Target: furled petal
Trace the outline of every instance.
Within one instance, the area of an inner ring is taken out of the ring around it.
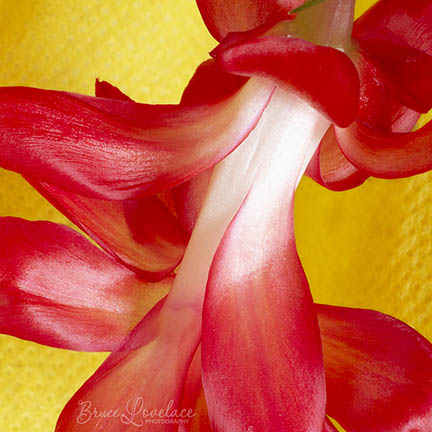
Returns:
[[[266,152],[266,158],[244,203],[226,232],[216,253],[209,275],[203,313],[202,353],[203,381],[212,427],[219,432],[237,432],[251,430],[258,432],[273,431],[322,432],[325,407],[325,393],[319,336],[307,282],[297,255],[294,240],[292,210],[294,190],[328,123],[305,103],[293,95],[285,95],[281,91],[272,98],[272,121],[264,125],[263,134],[272,145]]]
[[[110,351],[119,343],[145,314],[168,290],[172,282],[172,277],[158,284],[149,284],[116,262],[77,233],[67,227],[48,222],[32,222],[16,218],[0,218],[0,316],[0,332],[54,347],[86,351]]]
[[[179,408],[182,400],[184,383],[197,346],[191,347],[187,325],[179,335],[178,328],[183,326],[176,318],[176,312],[171,310],[170,320],[166,321],[167,315],[160,314],[164,304],[164,298],[145,317],[130,334],[125,343],[112,353],[90,379],[86,382],[66,405],[57,423],[56,432],[79,431],[85,432],[120,431],[125,432],[138,430],[165,431],[176,431],[179,424],[176,419],[190,419],[194,417],[193,406],[182,412]],[[111,411],[111,416],[94,415],[95,411],[100,413]]]
[[[349,125],[355,118],[358,109],[359,95],[359,79],[354,65],[346,55],[339,51],[330,47],[318,46],[304,40],[282,36],[267,36],[242,42],[228,48],[215,51],[216,59],[225,70],[231,73],[249,76],[262,76],[275,81],[279,87],[294,90],[317,109],[338,125],[344,127]]]
[[[183,182],[212,165],[232,151],[249,133],[257,123],[273,91],[272,86],[257,80],[251,80],[231,97],[209,106],[152,106],[123,101],[28,88],[14,87],[0,89],[0,166],[20,173],[28,177],[49,183],[78,194],[101,198],[118,200],[149,195],[167,189]]]
[[[409,132],[414,126],[419,117],[419,113],[404,106],[392,98],[388,82],[382,72],[364,52],[352,50],[350,56],[357,68],[360,79],[360,103],[357,118],[379,132]],[[320,146],[309,165],[306,174],[320,184],[328,189],[337,191],[350,189],[361,184],[368,178],[368,174],[360,170],[349,162],[339,148],[333,126],[327,132],[322,141]]]
[[[432,74],[432,55],[418,49],[411,47],[390,33],[377,31],[369,34],[358,41],[362,50],[366,51],[375,61],[388,79],[392,84],[392,90],[396,97],[405,105],[419,112],[428,112],[432,107],[432,81],[430,78]]]
[[[218,0],[197,0],[197,4],[204,21],[209,31],[217,41],[221,41],[229,32],[247,31],[266,24],[273,24],[286,19],[289,17],[289,12],[304,3],[304,0],[238,0],[234,1]]]
[[[337,143],[333,125],[327,131],[320,144],[313,158],[307,167],[306,174],[318,183],[330,190],[339,191],[347,190],[358,186],[364,182],[368,177],[368,175],[360,171],[348,161],[340,150]]]
[[[336,128],[336,135],[340,148],[349,161],[367,174],[382,178],[401,178],[425,172],[432,169],[432,122],[428,123],[419,130],[408,133],[382,133],[376,132],[366,125],[359,122],[353,124],[345,129]]]
[[[426,339],[405,324],[389,316],[374,311],[319,305],[316,308],[322,337],[328,401],[327,410],[328,414],[333,417],[349,432],[429,432],[432,428],[432,346]]]
[[[146,198],[117,201],[102,200],[83,196],[63,190],[52,185],[35,181],[29,181],[36,189],[58,209],[109,253],[129,268],[139,273],[147,280],[154,282],[162,279],[166,276],[177,266],[183,255],[188,237],[181,227],[178,221],[167,208],[160,199],[155,196]]]

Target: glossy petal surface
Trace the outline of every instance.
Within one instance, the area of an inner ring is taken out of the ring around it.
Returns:
[[[16,218],[0,218],[1,239],[0,250],[1,267],[0,272],[0,331],[4,333],[54,347],[84,351],[110,351],[119,343],[145,314],[168,290],[172,282],[172,277],[158,284],[148,284],[91,244],[82,236],[67,227],[48,222],[31,222]]]
[[[268,151],[251,189],[241,208],[226,232],[216,254],[210,271],[203,313],[202,351],[203,355],[203,382],[212,426],[216,431],[238,432],[250,429],[259,432],[271,430],[307,432],[321,431],[324,419],[325,397],[318,334],[308,285],[295,249],[292,215],[293,193],[307,162],[324,131],[328,123],[298,98],[280,93],[272,101],[273,116],[265,131],[268,141],[276,140]],[[300,117],[305,122],[293,127],[290,115]],[[294,396],[293,388],[299,389]]]

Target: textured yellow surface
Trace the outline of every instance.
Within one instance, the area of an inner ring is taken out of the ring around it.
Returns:
[[[193,0],[143,0],[139,1],[101,0],[90,1],[74,0],[0,0],[0,85],[27,85],[92,94],[95,76],[99,76],[119,86],[128,94],[140,101],[164,103],[177,101],[181,91],[194,69],[214,44],[201,22]],[[329,192],[307,180],[301,184],[296,200],[296,224],[299,249],[316,301],[377,309],[394,315],[406,321],[432,340],[432,285],[431,231],[432,203],[431,175],[422,175],[411,179],[392,181],[369,180],[365,185],[353,191],[342,193]],[[0,335],[0,432],[52,431],[59,412],[70,396],[104,359],[104,354],[75,353],[48,348]],[[32,219],[48,219],[60,222],[67,222],[41,198],[17,175],[0,170],[0,216],[11,215]],[[358,10],[362,10],[373,1],[362,1]]]

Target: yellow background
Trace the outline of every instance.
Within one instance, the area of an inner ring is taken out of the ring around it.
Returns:
[[[0,0],[0,85],[26,85],[92,94],[95,77],[107,80],[118,86],[136,100],[153,103],[175,103],[197,64],[206,57],[214,42],[205,30],[193,0],[140,0],[123,2],[119,0],[86,1],[82,0]],[[409,179],[392,181],[370,180],[357,190],[341,193],[329,192],[305,179],[299,188],[296,204],[296,225],[299,249],[316,301],[335,304],[378,309],[404,320],[432,339],[431,303],[432,297],[431,221],[432,213],[432,175],[426,174]],[[106,354],[75,353],[43,347],[6,336],[0,336],[0,432],[52,431],[62,407],[80,385],[97,367]],[[60,222],[67,222],[29,187],[18,175],[0,170],[0,216],[12,215],[32,219],[48,219]],[[357,11],[363,10],[373,1],[361,1]]]

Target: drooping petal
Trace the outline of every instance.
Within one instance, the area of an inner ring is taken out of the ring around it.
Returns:
[[[294,189],[329,123],[297,97],[280,92],[275,94],[270,105],[272,121],[264,125],[263,134],[272,145],[268,151],[246,200],[226,232],[216,253],[209,275],[203,313],[202,355],[203,381],[212,427],[219,432],[238,432],[250,429],[259,432],[270,431],[322,432],[325,411],[325,393],[319,336],[308,286],[295,248],[292,211]]]
[[[176,320],[176,312],[172,311],[170,319],[166,320],[167,315],[161,314],[165,299],[163,299],[151,310],[130,334],[122,346],[112,353],[95,373],[78,391],[66,405],[61,414],[56,427],[56,432],[74,431],[78,429],[83,432],[121,431],[125,432],[138,430],[167,431],[177,430],[179,423],[175,420],[184,419],[192,419],[194,415],[192,407],[182,412],[178,409],[181,404],[184,384],[196,347],[190,345],[195,343],[187,337],[188,325],[183,328],[182,323]],[[93,415],[95,409],[98,413],[111,411],[111,416]],[[186,331],[179,334],[179,327]]]
[[[83,196],[66,191],[49,184],[27,179],[45,198],[91,237],[101,246],[121,262],[151,281],[161,280],[175,268],[183,255],[187,239],[177,220],[166,207],[162,201],[155,196],[148,198],[132,200],[116,201],[101,200]],[[133,101],[114,86],[105,81],[96,80],[95,85],[96,96],[113,99]]]
[[[16,218],[0,218],[0,232],[2,240],[0,244],[0,332],[54,347],[84,351],[111,351],[129,332],[146,313],[168,290],[172,282],[172,277],[158,284],[149,284],[130,271],[121,266],[79,234],[67,227],[48,222],[32,222]]]
[[[347,431],[354,432],[429,432],[432,428],[432,345],[418,333],[405,324],[389,316],[375,311],[345,308],[323,305],[316,306],[323,345],[328,400],[327,409],[328,414],[336,419]]]
[[[183,255],[187,242],[188,236],[181,227],[178,221],[166,207],[159,198],[155,196],[146,198],[117,201],[102,200],[83,196],[63,190],[50,184],[29,180],[30,184],[58,209],[109,253],[129,268],[137,272],[147,280],[154,282],[162,279],[166,276],[177,266]]]
[[[170,406],[174,411],[182,408],[184,389],[191,363],[200,342],[201,330],[201,313],[207,277],[214,253],[227,226],[240,206],[249,188],[263,151],[260,139],[260,127],[257,127],[240,147],[220,163],[215,169],[208,196],[193,233],[169,294],[164,302],[154,309],[154,313],[146,316],[129,337],[127,343],[113,354],[107,361],[78,392],[65,408],[57,426],[57,432],[73,430],[81,410],[80,401],[89,401],[94,405],[110,408],[125,407],[137,400],[141,408],[160,409]],[[118,430],[121,426],[124,431],[136,430],[136,426],[130,423],[124,424],[121,419],[91,419],[80,428],[84,431],[107,430]],[[173,430],[178,425],[171,423],[156,424],[156,418],[154,423],[149,423],[148,428],[152,430]],[[119,389],[113,395],[112,388]],[[267,109],[263,116],[268,116]]]
[[[197,4],[204,21],[209,31],[216,40],[220,41],[230,32],[248,31],[260,26],[268,24],[274,24],[289,18],[289,12],[304,3],[304,0],[238,0],[234,1],[216,0],[197,0]]]
[[[228,48],[215,51],[216,59],[223,69],[231,73],[249,76],[261,76],[271,79],[280,87],[293,90],[338,125],[344,127],[350,124],[355,118],[358,109],[359,97],[359,78],[355,67],[348,57],[338,50],[328,47],[318,46],[301,39],[278,36],[266,36],[242,42]]]
[[[340,147],[346,158],[353,164],[369,175],[381,178],[401,178],[425,172],[432,169],[432,154],[431,150],[432,140],[432,121],[416,131],[408,133],[382,133],[376,132],[366,125],[359,122],[353,124],[345,129],[336,128],[336,136]]]
[[[0,166],[20,173],[28,177],[49,183],[78,194],[107,199],[125,199],[147,196],[172,187],[183,182],[214,164],[233,150],[251,131],[260,117],[273,91],[272,86],[252,79],[234,95],[213,105],[195,106],[164,106],[137,104],[132,102],[70,94],[61,92],[15,87],[0,89],[0,127],[2,131],[0,142]]]
[[[333,125],[327,131],[322,140],[317,150],[307,168],[306,175],[314,180],[319,184],[331,190],[338,191],[347,190],[361,185],[368,177],[368,175],[360,171],[348,161],[340,150],[337,143]]]

